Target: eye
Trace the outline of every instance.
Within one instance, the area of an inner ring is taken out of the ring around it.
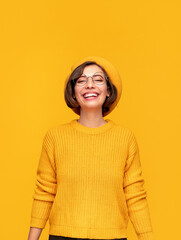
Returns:
[[[86,77],[84,76],[82,76],[78,78],[76,82],[76,84],[80,85],[85,84],[86,80]]]
[[[81,83],[85,81],[86,80],[77,80],[77,83]]]
[[[99,82],[104,81],[104,77],[100,75],[96,74],[98,75],[94,75],[93,78],[95,81],[101,81]]]

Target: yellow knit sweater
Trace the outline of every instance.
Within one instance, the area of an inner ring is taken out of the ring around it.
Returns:
[[[79,123],[76,118],[67,123],[52,127],[45,134],[38,166],[36,184],[33,200],[30,227],[44,228],[49,218],[49,234],[75,238],[105,239],[122,238],[126,238],[128,221],[130,219],[132,223],[139,240],[153,240],[153,233],[148,204],[146,198],[146,191],[143,186],[144,185],[137,141],[133,132],[128,128],[115,123],[111,119],[106,119],[107,123],[102,126],[94,128],[87,127]]]

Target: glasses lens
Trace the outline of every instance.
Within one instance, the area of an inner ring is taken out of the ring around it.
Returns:
[[[87,79],[86,76],[82,76],[78,78],[76,82],[76,85],[81,86],[85,84],[86,84]]]
[[[95,73],[93,77],[94,82],[96,85],[100,85],[104,84],[105,80],[104,74],[102,73]]]

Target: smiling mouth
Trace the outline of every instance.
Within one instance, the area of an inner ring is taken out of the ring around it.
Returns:
[[[96,96],[92,96],[84,97],[84,96],[82,97],[86,100],[93,100],[98,98],[100,96],[98,95]]]

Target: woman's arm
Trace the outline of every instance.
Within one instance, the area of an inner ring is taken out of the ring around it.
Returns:
[[[123,187],[127,204],[129,217],[137,234],[138,239],[141,240],[152,240],[154,239],[153,235],[153,231],[151,221],[148,203],[147,200],[147,192],[144,186],[145,181],[142,175],[142,168],[140,158],[139,149],[136,138],[133,133],[132,135],[129,147],[129,151],[126,165],[125,169],[124,180],[124,187]]]
[[[40,228],[30,227],[29,235],[28,236],[28,240],[38,240],[41,234],[42,230],[42,228]]]
[[[54,141],[52,132],[48,130],[44,137],[43,142],[42,149],[41,153],[37,170],[36,183],[35,189],[33,197],[33,201],[31,213],[30,227],[42,229],[45,228],[46,223],[49,218],[49,217],[51,210],[55,197],[57,189],[56,167],[54,149]],[[34,229],[33,232],[35,231]]]

